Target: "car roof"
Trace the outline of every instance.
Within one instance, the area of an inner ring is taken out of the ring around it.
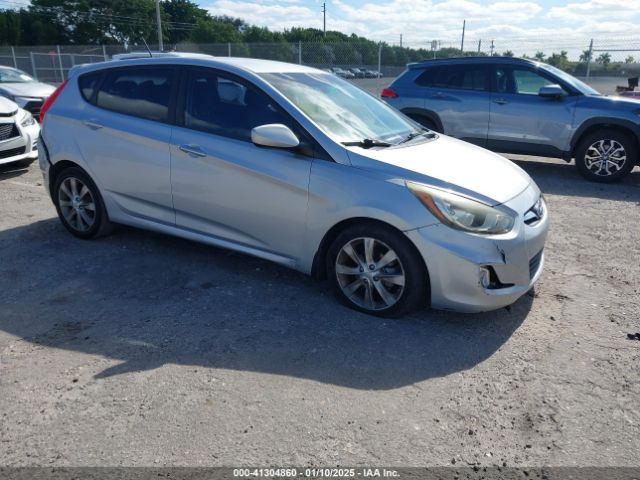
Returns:
[[[238,57],[225,57],[194,53],[162,52],[151,52],[151,57],[149,52],[133,52],[135,53],[115,55],[113,59],[109,61],[82,65],[76,70],[82,73],[96,69],[110,68],[119,66],[165,64],[186,65],[195,65],[215,67],[232,67],[237,70],[242,70],[254,73],[293,73],[297,72],[306,73],[326,73],[321,70],[297,64],[268,60]]]
[[[417,62],[407,64],[407,68],[412,69],[423,68],[438,65],[462,64],[466,63],[473,64],[494,64],[523,64],[537,66],[539,66],[543,63],[534,60],[516,57],[496,56],[467,56],[463,57],[453,57],[438,59],[429,59]]]

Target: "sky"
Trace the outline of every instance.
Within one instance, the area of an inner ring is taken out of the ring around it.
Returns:
[[[484,42],[496,41],[496,48],[517,50],[532,42],[549,46],[566,44],[571,50],[588,47],[589,39],[595,37],[616,46],[626,37],[640,38],[640,0],[499,0],[493,1],[471,0],[327,0],[327,29],[356,34],[369,38],[397,44],[403,34],[403,44],[413,46],[425,46],[436,40],[459,45],[463,20],[466,20],[466,44],[468,49],[480,39]],[[213,14],[240,17],[249,23],[279,30],[296,26],[322,28],[322,0],[198,0],[199,5]]]

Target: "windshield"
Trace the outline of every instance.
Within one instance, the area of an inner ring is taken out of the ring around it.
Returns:
[[[548,71],[558,77],[565,82],[572,86],[584,95],[601,95],[601,93],[585,83],[569,74],[557,68],[550,65],[545,64],[541,66],[543,69]]]
[[[0,68],[0,83],[20,83],[35,82],[35,79],[34,79],[26,73],[16,69],[10,68]]]
[[[409,135],[420,131],[413,123],[384,103],[349,82],[327,73],[265,73],[260,75],[302,111],[326,133],[341,142],[359,141],[367,139],[389,142],[401,141]]]

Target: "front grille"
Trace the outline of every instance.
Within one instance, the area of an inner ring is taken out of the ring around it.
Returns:
[[[3,159],[19,155],[24,154],[26,150],[26,147],[21,147],[8,150],[4,150],[4,151],[0,150],[0,159]]]
[[[20,136],[20,134],[17,128],[15,123],[4,123],[0,125],[0,141],[6,140]]]
[[[529,262],[529,271],[530,279],[533,279],[537,272],[538,272],[543,254],[543,250],[540,250],[537,254],[532,257]]]
[[[40,100],[36,101],[31,101],[26,104],[23,108],[28,111],[37,119],[39,118],[40,111],[43,104],[43,100]]]

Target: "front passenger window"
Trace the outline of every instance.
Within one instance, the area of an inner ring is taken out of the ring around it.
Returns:
[[[234,79],[213,71],[203,71],[191,71],[188,78],[186,106],[185,104],[185,127],[246,141],[250,141],[252,129],[260,125],[277,123],[286,124],[290,123],[285,114],[280,111],[273,100],[263,93]]]

